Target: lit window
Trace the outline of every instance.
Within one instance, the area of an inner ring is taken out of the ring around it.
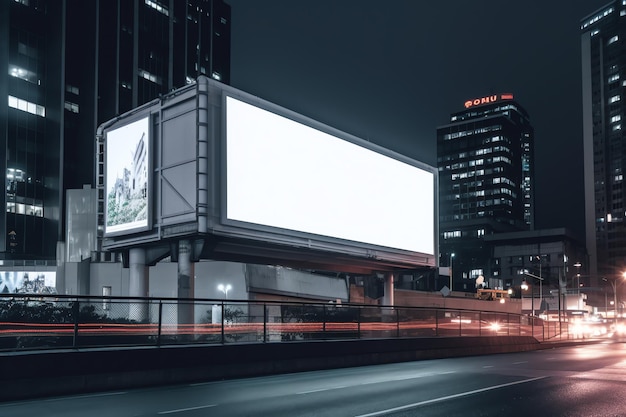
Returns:
[[[212,75],[212,79],[213,78],[216,80],[220,81],[221,79],[221,74],[219,72],[213,71]]]
[[[16,3],[19,3],[23,5],[28,6],[29,4],[29,0],[15,0]]]
[[[65,101],[64,106],[65,109],[73,113],[79,113],[79,105],[75,103],[67,101]]]
[[[619,182],[623,181],[623,174],[619,174],[614,177],[614,182]]]
[[[618,81],[620,77],[619,74],[617,74],[610,76],[608,79],[608,83],[610,83]]]
[[[40,83],[35,73],[31,71],[19,67],[14,65],[9,65],[9,70],[8,72],[10,76],[21,79],[30,83],[39,85]]]
[[[621,97],[618,95],[616,95],[609,98],[609,104],[617,102],[621,100]]]
[[[612,37],[608,40],[607,45],[609,45],[613,43],[618,41],[619,39],[619,37],[617,35]]]
[[[613,126],[612,129],[614,131],[622,130],[621,129],[621,124],[617,124]]]
[[[599,30],[595,30],[593,31],[592,31],[591,35],[592,37],[596,35],[600,32]]]
[[[612,117],[611,118],[610,120],[612,124],[613,123],[621,120],[621,115],[617,115]]]
[[[485,229],[478,229],[477,231],[477,235],[480,236],[484,236],[485,234]]]
[[[79,95],[79,88],[75,86],[69,85],[70,84],[66,85],[66,91],[76,95]]]
[[[169,12],[167,8],[154,1],[149,0],[145,0],[145,4],[150,7],[165,15],[165,16],[169,16]]]
[[[8,96],[8,103],[9,107],[13,108],[43,117],[45,117],[45,107],[12,96]]]
[[[161,85],[162,84],[161,79],[161,77],[160,77],[142,69],[139,69],[139,76],[154,83]]]

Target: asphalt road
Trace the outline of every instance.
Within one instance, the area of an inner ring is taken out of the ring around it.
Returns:
[[[84,417],[164,416],[183,417],[212,416],[383,416],[478,416],[573,417],[626,416],[626,343],[604,343],[520,353],[425,361],[311,372],[205,383],[42,399],[20,402],[0,403],[0,417],[41,416]]]

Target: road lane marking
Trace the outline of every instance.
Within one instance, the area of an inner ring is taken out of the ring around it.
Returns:
[[[158,412],[159,415],[170,414],[183,412],[196,410],[214,407],[218,405],[216,404],[210,404],[208,405],[186,408],[171,410]]]
[[[542,376],[513,382],[509,383],[492,386],[479,389],[446,396],[423,401],[393,408],[356,416],[357,417],[370,417],[377,416],[418,407],[424,405],[435,403],[457,398],[471,395],[497,389],[501,388],[525,383],[547,378],[547,376]]]
[[[346,386],[336,386],[334,387],[324,388],[313,390],[298,392],[297,391],[296,395],[303,395],[313,393],[322,392],[331,390],[338,389],[346,388]]]
[[[55,397],[54,398],[38,399],[26,401],[21,401],[18,403],[4,403],[0,404],[0,407],[11,406],[18,404],[27,404],[45,402],[50,402],[65,401],[77,399],[92,398],[127,394],[128,392],[124,391],[122,392],[113,392],[90,394],[73,396]]]
[[[358,384],[359,386],[377,384],[389,382],[394,382],[427,377],[433,376],[451,374],[456,372],[454,371],[447,371],[443,372],[437,373],[432,373],[417,375],[409,375],[397,377],[392,378],[378,379],[371,381],[362,382]],[[336,386],[334,387],[328,387],[317,389],[304,391],[300,392],[296,392],[296,395],[300,395],[313,393],[327,391],[337,389],[347,388],[349,386]]]
[[[491,368],[495,367],[492,365],[485,365],[487,366],[483,366],[483,369]]]
[[[512,363],[515,365],[516,365],[528,363],[528,361],[521,361],[517,362]]]

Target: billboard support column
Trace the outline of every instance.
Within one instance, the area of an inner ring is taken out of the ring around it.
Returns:
[[[181,299],[190,299],[194,297],[194,265],[191,261],[192,257],[192,246],[190,240],[184,239],[178,242],[178,324],[194,324],[194,305],[192,301],[185,301],[181,302]]]
[[[394,306],[394,278],[393,273],[385,273],[384,280],[384,288],[383,305],[390,306]]]
[[[149,277],[148,268],[146,265],[146,253],[144,248],[131,248],[129,251],[129,296],[134,297],[148,297],[149,285]],[[142,322],[148,320],[148,304],[146,300],[142,302],[135,302],[130,304],[129,315],[129,319]]]

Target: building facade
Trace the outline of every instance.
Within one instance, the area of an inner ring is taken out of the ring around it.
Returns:
[[[0,205],[7,207],[0,211],[0,258],[3,266],[31,264],[55,265],[65,237],[65,209],[66,189],[82,189],[85,184],[97,187],[95,164],[103,162],[95,140],[96,126],[105,121],[195,80],[198,75],[204,74],[226,83],[230,83],[230,6],[220,0],[110,0],[15,0],[0,2],[0,66],[9,70],[0,74],[0,96],[8,98],[0,100],[0,147],[7,157],[0,159],[0,172],[5,173],[5,188],[0,194]]]
[[[453,290],[473,291],[477,277],[500,279],[491,266],[492,247],[485,242],[485,237],[497,233],[527,230],[532,228],[534,220],[533,187],[533,166],[534,132],[527,113],[513,98],[512,94],[498,94],[466,101],[464,110],[451,115],[450,123],[437,128],[437,162],[439,173],[440,265],[451,267]]]
[[[586,237],[589,254],[590,272],[596,286],[602,285],[602,277],[610,280],[619,278],[626,269],[626,183],[623,176],[626,172],[626,143],[624,133],[626,97],[624,93],[626,85],[626,3],[621,0],[612,2],[581,19],[582,91]]]

